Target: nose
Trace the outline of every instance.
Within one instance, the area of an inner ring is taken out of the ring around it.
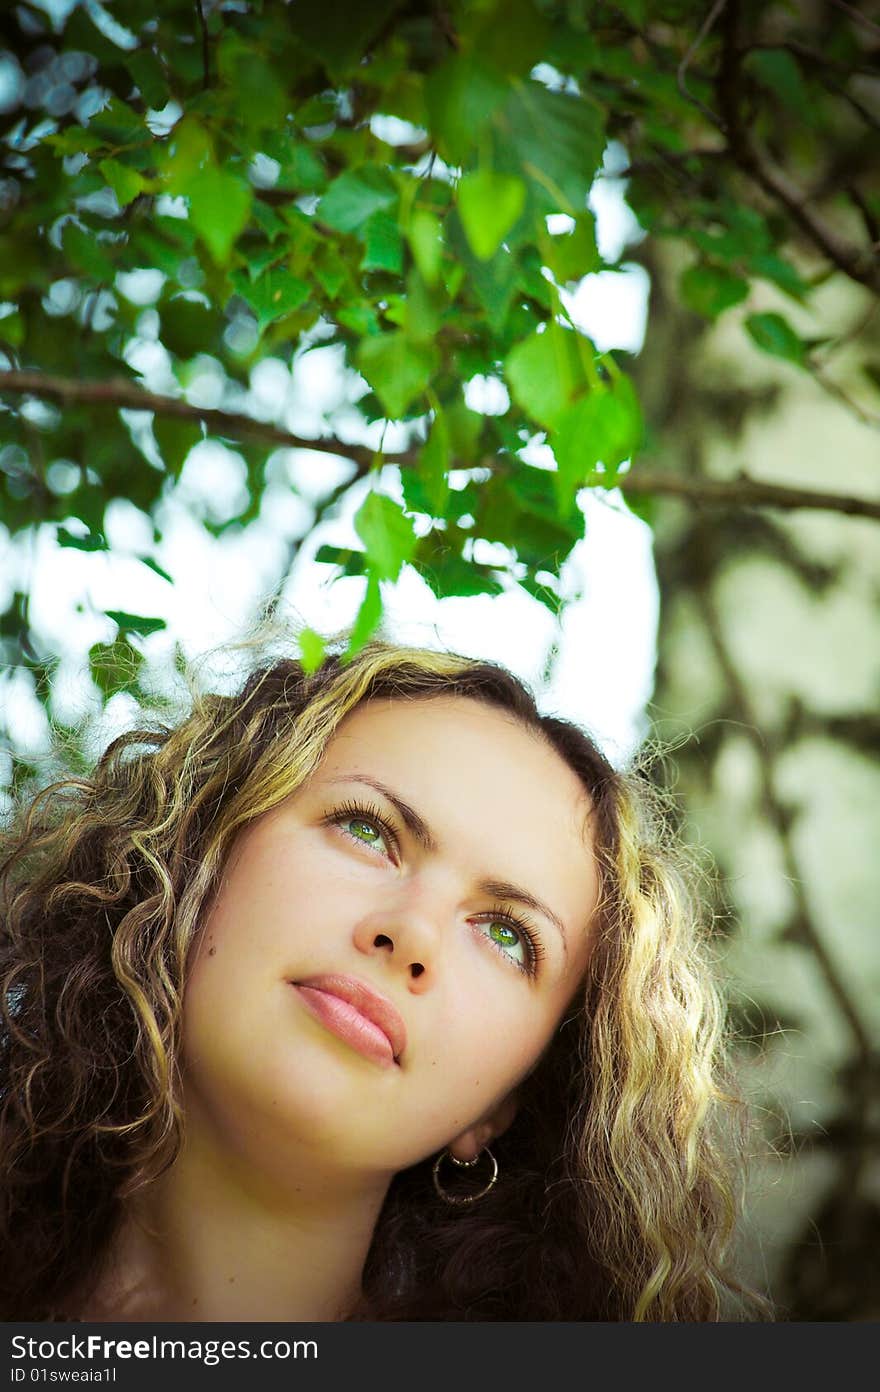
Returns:
[[[405,976],[410,990],[419,994],[429,990],[435,980],[443,947],[443,911],[440,894],[429,890],[428,885],[411,884],[395,886],[394,891],[383,896],[383,901],[360,919],[355,929],[354,940],[356,948],[367,956],[384,955],[389,967]]]

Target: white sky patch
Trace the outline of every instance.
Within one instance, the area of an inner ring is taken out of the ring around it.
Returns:
[[[585,276],[574,292],[560,291],[561,298],[575,325],[591,338],[600,352],[619,348],[636,355],[642,347],[647,324],[647,306],[650,281],[646,269],[635,263],[624,263],[619,271],[602,271]]]
[[[496,376],[477,375],[464,385],[464,396],[466,405],[472,410],[488,416],[505,414],[511,405],[508,391],[502,380]]]

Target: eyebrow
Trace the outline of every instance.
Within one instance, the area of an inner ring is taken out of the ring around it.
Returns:
[[[426,851],[436,853],[440,847],[425,819],[395,791],[380,781],[361,774],[341,774],[327,781],[332,784],[341,783],[358,783],[371,788],[381,794],[394,806],[408,830]],[[556,928],[561,938],[564,952],[567,957],[568,950],[567,936],[561,919],[543,902],[524,888],[506,880],[487,878],[479,883],[479,891],[489,896],[517,903],[542,915]]]
[[[334,784],[354,782],[370,787],[381,794],[395,807],[406,827],[425,850],[434,853],[439,849],[438,843],[432,834],[427,823],[415,809],[401,798],[395,791],[379,781],[361,774],[342,774],[327,781]]]

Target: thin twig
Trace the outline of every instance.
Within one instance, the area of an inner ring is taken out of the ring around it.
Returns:
[[[866,286],[876,293],[880,290],[880,262],[871,248],[866,250],[846,241],[824,223],[804,200],[800,190],[781,172],[764,163],[740,122],[738,80],[739,70],[744,51],[738,47],[738,22],[739,8],[737,0],[729,0],[725,16],[722,53],[717,88],[723,124],[731,155],[740,168],[789,213],[790,217],[834,265],[851,279]]]
[[[846,14],[855,22],[860,24],[880,39],[880,26],[857,9],[844,0],[830,0],[831,4]]]
[[[880,262],[872,249],[863,249],[841,238],[821,221],[802,200],[799,193],[785,176],[761,163],[754,151],[750,151],[742,166],[760,186],[786,208],[792,218],[835,266],[850,278],[875,292],[880,292]]]
[[[880,223],[859,189],[854,184],[847,187],[846,192],[851,201],[861,214],[864,225],[871,242],[875,248],[880,249]]]
[[[203,77],[203,89],[207,90],[210,85],[209,46],[209,35],[206,20],[203,9],[202,0],[195,0],[197,12],[201,29],[202,39]]]
[[[676,79],[679,92],[688,101],[698,107],[713,124],[720,127],[722,123],[718,116],[703,104],[688,88],[685,79],[691,62],[727,4],[729,0],[715,0],[695,38],[681,60],[676,71]]]
[[[335,437],[308,438],[240,413],[202,407],[182,400],[147,391],[124,379],[92,380],[60,378],[33,371],[0,371],[0,392],[56,400],[64,406],[81,404],[142,411],[204,423],[211,433],[222,437],[251,438],[280,446],[328,453],[354,462],[359,474],[366,474],[375,462],[375,451],[366,445],[349,443]],[[670,474],[639,466],[614,478],[613,486],[625,493],[675,496],[696,503],[750,507],[824,510],[880,520],[880,500],[766,483],[743,474],[728,480]],[[419,461],[419,448],[383,455],[383,463],[412,468]],[[499,460],[489,456],[463,467],[497,468]]]
[[[880,416],[866,410],[856,401],[832,378],[827,376],[823,366],[812,359],[808,364],[812,376],[819,386],[830,396],[841,403],[857,417],[861,423],[875,429],[880,429]]]

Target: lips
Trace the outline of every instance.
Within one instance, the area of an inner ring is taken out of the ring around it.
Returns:
[[[365,1052],[371,1052],[374,1043],[383,1048],[381,1038],[377,1038],[376,1031],[385,1037],[393,1062],[397,1063],[406,1045],[406,1029],[403,1019],[390,1000],[357,978],[336,974],[316,976],[291,983],[300,990],[305,1000],[330,1028],[342,1033]],[[353,1032],[348,1031],[346,1013],[338,1011],[334,1006],[334,999],[353,1008],[357,1015],[351,1017]],[[327,997],[327,1001],[321,1001],[320,996],[312,993],[321,993]],[[357,1016],[361,1017],[362,1030],[358,1030]]]

